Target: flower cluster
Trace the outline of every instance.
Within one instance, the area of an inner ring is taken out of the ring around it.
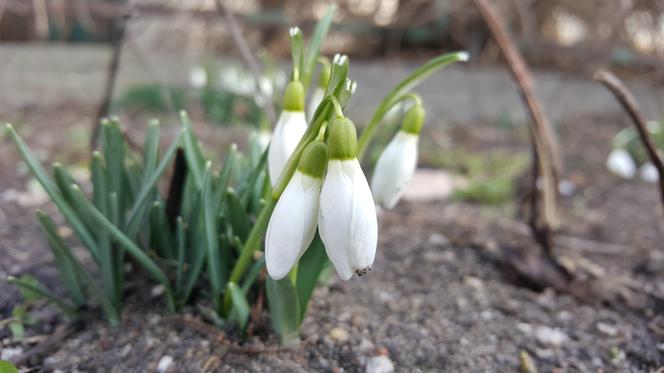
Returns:
[[[317,228],[327,254],[342,279],[347,280],[355,273],[361,276],[371,269],[375,255],[377,243],[377,218],[374,195],[377,203],[388,209],[394,207],[399,200],[402,189],[413,176],[417,162],[417,145],[424,118],[424,109],[416,95],[415,104],[406,113],[400,129],[379,157],[370,187],[358,160],[358,146],[356,129],[352,121],[343,115],[341,108],[337,107],[336,117],[321,129],[317,139],[307,144],[301,154],[297,167],[276,204],[267,228],[265,244],[266,267],[272,279],[279,280],[288,275],[313,241]],[[299,81],[292,81],[285,90],[284,107],[274,131],[268,154],[269,173],[273,188],[279,183],[286,165],[307,130],[307,124],[304,112],[304,95],[302,85]],[[326,87],[320,85],[310,104],[317,106],[323,100]],[[324,68],[321,79],[326,85],[329,80],[329,70]],[[313,120],[315,111],[310,110],[309,118]]]
[[[614,137],[613,144],[613,149],[608,156],[606,162],[607,169],[618,176],[624,179],[632,179],[638,175],[643,181],[650,182],[657,182],[659,178],[656,168],[648,159],[638,140],[635,130],[631,127],[627,127],[621,131]],[[651,121],[647,123],[648,131],[658,145],[662,143],[664,131],[663,132],[659,122]]]

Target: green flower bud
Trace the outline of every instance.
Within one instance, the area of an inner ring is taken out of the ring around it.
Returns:
[[[288,111],[297,112],[302,112],[304,109],[304,88],[301,82],[297,81],[291,81],[286,88],[284,95],[284,110]]]
[[[416,104],[407,111],[404,118],[401,129],[405,132],[415,135],[419,135],[423,125],[425,116],[425,111],[422,105],[418,105]]]
[[[316,140],[308,144],[303,151],[298,164],[298,170],[304,174],[316,178],[321,178],[325,172],[328,160],[328,152],[327,147],[323,142]]]
[[[326,89],[329,83],[330,78],[331,74],[331,66],[327,65],[328,66],[325,65],[321,66],[321,68],[320,73],[318,79],[318,87],[323,88],[321,89]]]
[[[355,127],[352,121],[346,117],[333,119],[329,125],[328,140],[328,150],[330,159],[343,160],[354,159],[357,155],[357,136]]]

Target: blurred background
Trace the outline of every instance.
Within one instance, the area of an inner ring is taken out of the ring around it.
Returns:
[[[524,221],[524,202],[529,200],[530,145],[527,114],[498,47],[472,0],[222,0],[223,12],[213,0],[0,0],[0,122],[10,121],[44,163],[63,162],[77,178],[87,184],[90,138],[100,115],[118,115],[130,143],[141,145],[150,117],[162,120],[162,147],[179,131],[178,110],[186,109],[210,158],[221,158],[231,142],[246,151],[248,136],[275,123],[265,108],[270,99],[277,114],[290,71],[289,26],[300,25],[306,39],[331,4],[339,6],[321,52],[330,59],[336,52],[350,55],[349,76],[359,84],[345,113],[361,128],[387,92],[418,66],[434,56],[463,49],[472,57],[438,72],[417,88],[428,113],[420,142],[419,169],[396,211],[381,213],[381,242],[376,268],[365,280],[336,286],[319,302],[312,324],[321,327],[321,355],[333,362],[365,359],[358,335],[386,346],[397,363],[435,371],[443,360],[452,371],[491,371],[506,363],[517,371],[518,351],[526,349],[549,369],[639,371],[662,366],[664,326],[664,268],[662,211],[653,182],[635,174],[624,180],[610,173],[605,166],[619,132],[632,124],[611,94],[591,77],[598,68],[607,68],[625,80],[649,120],[660,121],[656,143],[664,149],[664,89],[664,0],[494,0],[502,19],[533,73],[536,94],[559,140],[564,167],[559,188],[561,226],[556,238],[556,257],[575,277],[572,288],[593,295],[585,299],[572,291],[558,298],[537,275],[550,268],[533,261],[522,267],[505,265],[499,250],[517,247],[538,250]],[[34,273],[48,284],[56,275],[32,211],[47,204],[47,199],[5,136],[0,136],[0,279],[16,273]],[[327,349],[327,330],[339,325],[353,331],[352,355]],[[0,313],[7,313],[17,291],[0,281]],[[249,49],[259,67],[253,72],[240,48]],[[376,143],[389,141],[394,132],[382,130]],[[554,330],[540,339],[540,325],[556,326]],[[103,342],[97,355],[104,357],[110,343]],[[74,345],[67,356],[84,356]],[[227,14],[233,14],[238,28],[230,27]],[[117,357],[126,346],[117,341]],[[635,153],[644,154],[634,138]],[[147,361],[137,348],[137,361]],[[237,44],[238,32],[246,41]],[[141,331],[147,322],[137,321]]]

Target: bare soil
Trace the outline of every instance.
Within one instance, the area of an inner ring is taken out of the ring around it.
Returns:
[[[584,290],[573,294],[534,287],[503,260],[502,247],[538,250],[525,225],[513,215],[517,205],[492,207],[449,201],[425,204],[402,203],[395,211],[381,213],[379,250],[373,272],[345,283],[334,276],[328,285],[318,288],[301,332],[301,344],[285,348],[277,344],[265,315],[253,327],[253,335],[244,339],[232,330],[220,330],[206,323],[193,307],[180,316],[165,313],[159,301],[148,296],[153,285],[140,278],[128,285],[128,300],[121,327],[110,327],[92,311],[71,334],[23,366],[40,371],[154,371],[165,355],[173,358],[169,372],[200,371],[364,371],[386,356],[397,371],[515,371],[521,368],[520,354],[525,351],[540,371],[654,371],[664,365],[664,262],[662,213],[656,186],[638,181],[619,180],[606,172],[603,165],[614,133],[628,123],[620,113],[579,117],[561,122],[558,130],[566,159],[565,177],[574,183],[575,193],[562,199],[561,229],[556,242],[556,257],[576,276],[574,286]],[[0,277],[32,273],[57,293],[62,292],[52,260],[33,213],[36,207],[52,209],[50,205],[20,206],[15,199],[0,199]],[[27,112],[23,129],[29,143],[43,151],[43,159],[52,161],[57,153],[67,163],[84,160],[84,146],[71,146],[71,134],[87,126],[85,119],[65,128],[70,111],[88,113],[80,108],[58,107],[40,112]],[[485,152],[488,144],[527,151],[523,138],[489,124],[465,123],[453,127],[455,135],[462,133],[467,148]],[[6,329],[0,330],[0,349],[21,347],[24,352],[42,344],[45,337],[59,334],[66,321],[45,304],[38,307],[41,322],[27,329],[28,342],[12,343]],[[0,194],[11,188],[24,192],[28,176],[6,138],[0,147]],[[10,316],[12,307],[20,301],[16,289],[0,280],[0,320]],[[130,136],[140,136],[140,129],[130,131]],[[225,142],[223,135],[210,141]]]

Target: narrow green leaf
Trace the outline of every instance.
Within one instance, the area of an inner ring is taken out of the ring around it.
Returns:
[[[212,300],[217,310],[221,310],[221,294],[228,277],[227,268],[227,263],[222,263],[220,252],[219,241],[216,223],[217,212],[214,207],[219,204],[212,200],[214,194],[212,185],[211,162],[208,161],[205,167],[203,183],[203,215],[207,254],[208,257],[207,262],[208,273],[212,290]]]
[[[151,245],[155,248],[158,255],[164,258],[172,259],[175,258],[176,247],[172,234],[168,225],[165,208],[161,201],[155,201],[150,212],[150,237]]]
[[[13,128],[10,124],[6,124],[6,130],[17,148],[21,156],[28,166],[35,177],[40,183],[51,199],[71,226],[83,243],[88,249],[95,260],[99,262],[99,252],[97,244],[92,236],[79,217],[65,200],[49,177],[41,164],[26,144]]]
[[[24,337],[25,333],[25,329],[24,325],[20,322],[9,322],[8,326],[12,334],[12,339],[15,341],[22,341]]]
[[[199,191],[202,187],[203,181],[203,172],[205,164],[205,161],[193,131],[191,122],[186,112],[182,111],[180,113],[181,124],[184,130],[184,134],[183,138],[185,154],[188,166],[188,171],[192,174],[196,186]]]
[[[331,24],[333,17],[337,9],[336,3],[335,5],[330,5],[327,10],[325,15],[317,23],[312,37],[307,46],[304,64],[304,76],[302,81],[305,88],[308,88],[310,83],[311,79],[320,51],[323,42]]]
[[[114,305],[109,297],[99,286],[81,263],[66,246],[55,245],[51,248],[58,250],[60,255],[65,258],[69,262],[77,276],[99,302],[111,324],[115,325],[119,322],[118,307]],[[49,239],[54,240],[58,237],[56,225],[48,215],[41,211],[37,211],[37,215],[40,223],[46,232]]]
[[[138,231],[142,218],[143,212],[147,205],[148,197],[154,189],[157,182],[170,163],[175,154],[184,131],[181,131],[173,141],[156,168],[149,176],[145,175],[146,179],[137,198],[136,198],[128,216],[126,233],[130,237],[135,236]]]
[[[157,165],[159,154],[159,139],[160,129],[158,120],[155,119],[150,122],[144,146],[143,161],[143,169],[144,183],[148,182],[150,176],[154,171]]]
[[[244,293],[247,293],[258,277],[261,271],[265,265],[265,257],[261,255],[261,258],[255,262],[244,277],[241,288]]]
[[[304,318],[309,302],[319,278],[320,274],[329,262],[324,246],[317,231],[312,243],[299,261],[296,286],[299,302],[299,307],[300,323]]]
[[[174,310],[173,294],[170,282],[166,276],[152,259],[148,256],[133,242],[115,226],[89,202],[78,187],[73,184],[74,195],[91,213],[92,218],[104,227],[119,244],[123,246],[132,257],[141,265],[160,283],[165,287],[169,309]]]
[[[252,196],[252,192],[256,190],[256,184],[262,172],[264,172],[268,153],[268,149],[266,149],[261,155],[258,162],[252,170],[247,182],[242,185],[242,189],[239,191],[240,199],[245,210],[248,208]]]
[[[0,360],[0,373],[19,373],[18,369],[10,362],[5,360]]]
[[[228,217],[229,221],[232,225],[234,234],[238,236],[243,242],[246,240],[251,229],[249,217],[246,212],[244,207],[237,194],[230,188],[226,193],[226,198]]]
[[[42,295],[27,288],[21,287],[19,290],[20,294],[24,301],[36,300],[41,298]],[[20,279],[23,283],[30,284],[36,287],[40,285],[39,281],[32,275],[27,274],[21,276]]]
[[[234,321],[238,323],[240,329],[244,330],[248,321],[250,313],[250,307],[244,292],[233,282],[228,282],[228,291],[230,291],[233,305],[229,319]]]
[[[50,231],[43,221],[38,211],[38,218],[43,229],[46,234],[48,242],[55,259],[56,265],[58,268],[60,277],[72,298],[77,306],[81,306],[85,304],[86,300],[82,285],[80,282],[74,267],[74,264],[70,262],[67,256],[63,254],[63,251],[70,250],[57,232],[54,224],[50,225]]]
[[[122,132],[119,123],[116,119],[110,120],[102,119],[101,137],[102,149],[106,161],[108,189],[109,193],[115,192],[120,202],[124,197],[123,185],[125,181],[125,163],[126,146]]]
[[[177,257],[176,280],[175,291],[178,296],[181,296],[183,276],[183,272],[185,265],[185,250],[187,243],[186,238],[186,234],[184,222],[182,218],[178,216],[176,220],[176,235]]]
[[[229,152],[224,162],[224,165],[221,171],[217,185],[215,196],[215,201],[219,206],[223,200],[224,193],[228,188],[233,170],[237,159],[237,148],[236,144],[232,144],[229,150]]]
[[[76,311],[75,307],[62,300],[56,295],[52,293],[48,290],[42,287],[40,283],[36,284],[30,281],[24,281],[23,279],[10,276],[6,279],[10,283],[30,291],[38,294],[42,297],[46,298],[57,306],[67,315],[71,317],[75,317]]]
[[[299,300],[296,292],[289,278],[285,278],[280,280],[274,280],[269,276],[267,276],[266,285],[266,292],[269,304],[271,321],[273,329],[279,335],[280,339],[283,344],[290,344],[297,340],[300,321]]]

